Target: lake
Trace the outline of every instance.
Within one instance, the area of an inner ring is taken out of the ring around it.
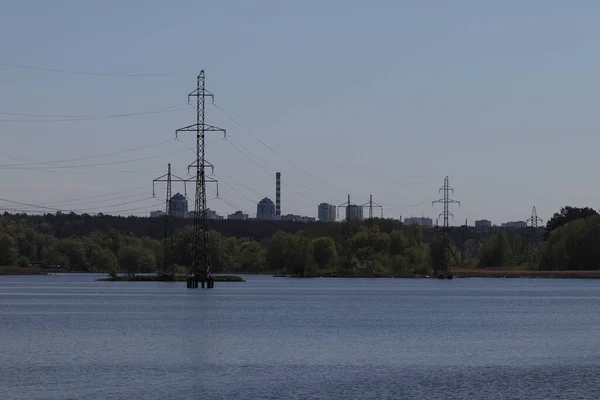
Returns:
[[[214,290],[188,290],[183,283],[137,282],[97,282],[98,275],[59,275],[51,276],[0,276],[0,399],[280,399],[284,400],[309,399],[489,399],[597,399],[600,392],[600,280],[488,279],[457,279],[450,281],[431,279],[303,279],[245,276],[247,283],[217,283]]]

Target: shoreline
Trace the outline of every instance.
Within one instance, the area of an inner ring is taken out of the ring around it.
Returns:
[[[582,270],[552,271],[526,270],[495,268],[457,268],[452,270],[453,278],[520,278],[553,279],[600,279],[600,270],[592,270],[588,271]],[[379,279],[383,278],[392,279],[435,279],[435,277],[423,275],[377,276],[364,274],[341,276],[327,272],[322,275],[307,276],[305,277],[280,273],[266,272],[264,273],[244,273],[240,275],[266,275],[285,278],[303,278],[307,279],[320,278],[336,278],[341,279],[360,278]],[[99,272],[75,271],[60,269],[49,269],[36,267],[0,266],[0,276],[19,275],[17,276],[32,275],[44,276],[58,274],[99,274]],[[161,281],[154,275],[139,275],[131,277],[121,275],[116,278],[106,277],[97,280],[103,281]],[[220,274],[215,276],[216,279],[233,279],[227,281],[245,281],[240,277],[236,275]],[[180,282],[186,280],[182,275],[175,280]]]
[[[107,277],[96,279],[96,281],[123,282],[186,282],[187,280],[186,276],[181,275],[177,276],[172,279],[162,279],[156,275],[147,275],[125,276],[121,275],[116,277]],[[247,282],[239,276],[231,275],[214,275],[212,277],[214,282]]]

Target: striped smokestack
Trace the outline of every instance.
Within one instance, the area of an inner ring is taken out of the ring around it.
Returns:
[[[280,172],[276,172],[276,215],[279,216],[281,215],[281,174]]]

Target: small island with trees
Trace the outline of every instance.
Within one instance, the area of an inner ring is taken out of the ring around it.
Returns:
[[[553,215],[545,227],[537,230],[524,229],[453,227],[449,233],[451,244],[446,254],[440,254],[439,232],[434,228],[421,228],[415,225],[403,226],[400,221],[388,219],[326,223],[303,223],[272,221],[250,221],[210,220],[211,267],[216,279],[226,281],[244,281],[234,274],[264,274],[303,277],[429,277],[440,256],[448,257],[455,277],[562,277],[600,278],[600,215],[593,209],[566,206]],[[0,274],[45,274],[55,272],[85,272],[106,273],[111,281],[131,281],[158,280],[162,257],[162,220],[158,218],[124,217],[101,215],[54,214],[36,215],[4,213],[0,218]],[[191,249],[191,221],[177,218],[172,243],[176,280],[184,279]]]

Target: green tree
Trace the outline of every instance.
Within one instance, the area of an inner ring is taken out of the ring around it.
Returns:
[[[407,239],[401,230],[395,229],[390,233],[389,238],[389,247],[388,251],[391,256],[403,255],[408,245]]]
[[[483,244],[480,251],[479,264],[480,267],[498,267],[507,266],[510,260],[511,253],[511,249],[508,236],[504,230],[495,234]]]
[[[145,248],[140,248],[139,251],[140,251],[139,266],[139,271],[143,273],[150,273],[155,271],[157,263],[156,258],[153,251],[149,249]]]
[[[255,241],[246,241],[240,245],[237,258],[238,269],[242,272],[249,273],[259,273],[264,272],[265,264],[265,251],[259,243]]]
[[[318,268],[326,268],[331,267],[337,257],[337,255],[335,243],[332,238],[328,237],[322,237],[311,240],[312,259],[316,263]]]
[[[18,256],[18,251],[16,248],[16,242],[14,238],[6,233],[2,233],[0,236],[0,265],[5,266],[12,266]]]
[[[574,220],[552,231],[541,249],[540,260],[540,268],[548,270],[596,270],[600,269],[600,216],[596,215],[581,219]]]
[[[126,272],[128,276],[135,276],[135,274],[142,271],[143,257],[142,250],[140,247],[132,246],[124,246],[119,249],[118,260],[119,266]]]
[[[589,207],[583,207],[583,208],[568,206],[566,206],[561,208],[559,212],[555,213],[552,218],[547,221],[546,228],[546,232],[545,239],[547,239],[550,232],[566,224],[571,221],[584,218],[591,216],[598,215],[597,211]]]
[[[30,262],[28,258],[24,256],[20,256],[18,260],[18,266],[22,268],[24,268],[29,267],[30,263]]]
[[[86,255],[84,243],[80,240],[72,239],[63,239],[59,241],[57,249],[59,253],[63,255],[68,258],[69,262],[68,262],[70,269],[86,269]]]
[[[116,277],[118,272],[118,259],[112,251],[108,249],[103,249],[93,255],[90,261],[91,266],[93,270],[98,271],[105,272],[114,277]]]
[[[309,270],[310,254],[310,240],[305,236],[301,234],[291,234],[280,231],[275,234],[268,243],[267,252],[267,266],[271,271],[282,270],[290,274],[307,275],[311,272]]]
[[[272,236],[268,243],[266,258],[267,267],[269,271],[274,271],[283,270],[288,262],[289,262],[290,254],[292,248],[293,236],[287,232],[279,231]]]

